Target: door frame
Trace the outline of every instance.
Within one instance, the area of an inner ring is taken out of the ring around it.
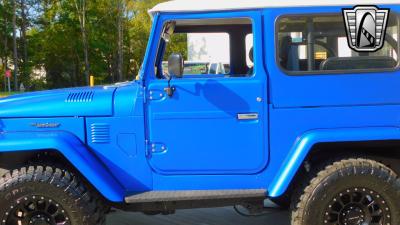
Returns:
[[[268,166],[270,157],[269,148],[269,136],[268,132],[269,128],[269,96],[267,86],[268,88],[268,74],[264,63],[263,36],[263,23],[262,10],[251,10],[247,11],[220,12],[212,13],[192,13],[178,14],[172,13],[160,14],[155,17],[155,24],[153,28],[153,34],[151,38],[151,45],[148,51],[146,62],[145,72],[143,76],[143,82],[146,88],[151,83],[164,83],[167,81],[156,78],[155,69],[155,64],[158,54],[161,33],[165,22],[173,20],[204,19],[245,18],[251,19],[253,24],[254,46],[254,77],[232,78],[212,78],[215,79],[236,79],[239,83],[242,78],[247,80],[251,79],[258,80],[263,83],[263,115],[266,118],[261,118],[264,122],[264,128],[263,132],[265,146],[263,147],[267,154],[267,158],[264,169],[257,174],[264,172]],[[145,113],[146,140],[149,140],[150,135],[149,126],[149,119],[147,113],[147,101],[149,101],[149,95],[148,90],[145,89],[146,93],[146,97],[144,109]],[[198,78],[202,80],[206,78]],[[190,79],[194,81],[197,79]]]

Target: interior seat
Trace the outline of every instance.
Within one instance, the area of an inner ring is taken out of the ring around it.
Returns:
[[[398,64],[394,58],[386,56],[360,56],[356,57],[333,57],[329,58],[323,62],[322,62],[320,66],[320,70],[346,70],[369,69],[388,69],[395,68]]]

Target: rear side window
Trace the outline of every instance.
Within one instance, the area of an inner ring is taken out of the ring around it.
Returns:
[[[348,46],[346,30],[344,23],[344,19],[341,14],[324,16],[320,15],[310,16],[285,16],[280,18],[277,23],[278,41],[277,57],[278,63],[282,69],[291,74],[318,73],[325,73],[343,71],[355,71],[359,70],[366,71],[370,71],[394,69],[398,67],[399,63],[399,16],[392,12],[389,18],[387,32],[383,48],[373,53],[361,53],[354,51]]]

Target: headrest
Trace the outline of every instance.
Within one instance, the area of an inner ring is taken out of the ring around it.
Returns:
[[[252,63],[254,63],[254,56],[253,53],[254,55],[254,51],[253,47],[252,47],[249,52],[249,58]]]
[[[280,40],[279,47],[279,54],[280,62],[283,67],[286,67],[289,57],[290,47],[291,49],[292,43],[292,38],[289,36],[285,36]]]

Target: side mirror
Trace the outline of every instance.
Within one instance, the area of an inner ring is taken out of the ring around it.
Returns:
[[[172,77],[181,78],[183,77],[184,67],[184,63],[183,56],[180,54],[174,53],[170,55],[168,59],[168,72],[171,78]]]

